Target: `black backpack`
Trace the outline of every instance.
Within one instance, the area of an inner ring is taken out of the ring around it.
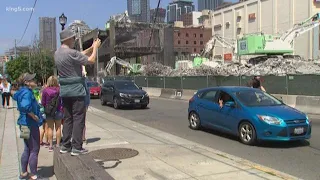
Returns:
[[[58,108],[59,100],[58,102],[59,98],[59,93],[57,93],[57,95],[55,97],[51,99],[50,103],[48,103],[44,109],[45,109],[45,114],[52,117],[55,117],[55,114]]]

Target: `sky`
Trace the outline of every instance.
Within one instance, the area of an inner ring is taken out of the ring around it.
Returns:
[[[127,0],[38,0],[27,30],[22,40],[21,39],[29,18],[35,0],[1,0],[0,5],[0,18],[2,25],[0,29],[0,55],[4,53],[8,49],[14,47],[14,40],[17,39],[17,46],[29,45],[34,37],[34,36],[39,34],[39,17],[57,17],[57,33],[62,29],[58,21],[58,17],[63,13],[67,16],[68,20],[67,25],[76,20],[82,20],[86,22],[90,28],[97,28],[104,29],[106,21],[110,18],[111,15],[122,13],[127,9]],[[166,6],[173,0],[161,0],[160,7],[166,8]],[[151,8],[156,8],[158,0],[150,0],[150,4]],[[197,10],[197,0],[194,1]],[[233,2],[236,0],[228,0]]]

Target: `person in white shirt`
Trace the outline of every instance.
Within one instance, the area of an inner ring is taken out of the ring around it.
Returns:
[[[1,84],[0,83],[0,88],[2,91],[2,104],[3,108],[9,108],[10,102],[10,98],[11,94],[10,92],[11,88],[11,84],[5,79],[4,78]],[[6,103],[6,107],[5,105]]]

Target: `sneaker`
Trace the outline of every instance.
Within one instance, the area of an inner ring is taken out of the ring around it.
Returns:
[[[80,150],[74,149],[73,147],[71,154],[72,156],[76,156],[84,154],[87,154],[88,152],[89,151],[83,148]]]
[[[63,146],[61,146],[60,151],[60,153],[64,154],[70,152],[71,152],[71,148],[67,148]]]
[[[49,147],[48,151],[51,152],[53,152],[53,147],[51,147],[53,146]]]

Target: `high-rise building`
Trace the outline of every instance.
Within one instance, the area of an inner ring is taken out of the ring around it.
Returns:
[[[186,14],[191,12],[195,10],[195,6],[193,5],[193,1],[191,0],[175,0],[169,4],[167,8],[167,14],[168,14],[167,18],[167,22],[169,23],[173,23],[176,21],[180,21],[182,20],[181,17],[183,14]]]
[[[154,22],[159,23],[163,23],[165,22],[166,14],[166,9],[162,8],[160,8],[158,9],[158,13],[155,11],[157,11],[156,7],[155,9],[151,9],[150,12],[150,21],[153,22],[156,15],[156,21]]]
[[[214,10],[218,7],[221,6],[224,1],[225,0],[198,0],[198,11],[207,10]]]
[[[39,24],[40,38],[39,36],[40,43],[42,47],[43,48],[48,50],[55,51],[57,47],[56,28],[56,18],[46,17],[40,17],[39,20]]]
[[[127,0],[127,7],[128,13],[130,17],[130,19],[134,22],[150,22],[150,0]]]

